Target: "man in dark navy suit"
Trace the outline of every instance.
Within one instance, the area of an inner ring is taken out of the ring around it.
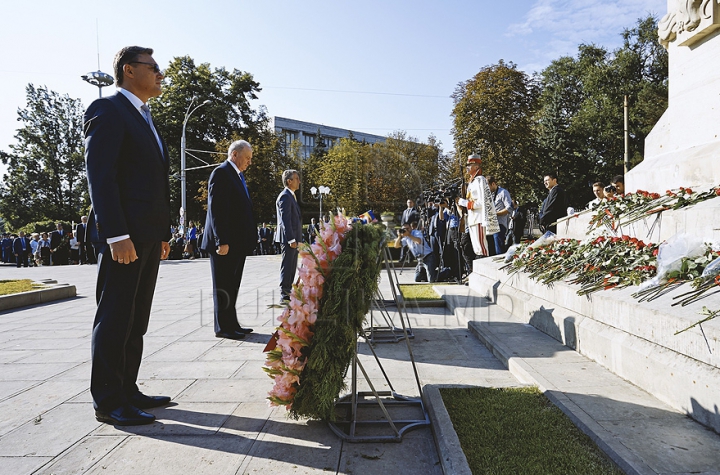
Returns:
[[[299,189],[301,181],[298,172],[294,170],[284,170],[282,177],[283,183],[285,187],[276,200],[277,226],[274,241],[280,243],[282,256],[280,275],[281,304],[289,300],[296,271],[298,256],[298,246],[302,239],[302,228],[301,213],[295,192]]]
[[[236,303],[245,263],[246,257],[252,255],[257,243],[257,230],[252,210],[252,204],[243,172],[248,168],[252,161],[252,148],[247,141],[239,140],[232,143],[228,150],[228,159],[212,171],[208,184],[208,202],[204,233],[201,248],[210,254],[213,285],[214,315],[214,326],[216,337],[237,340],[243,339],[253,329],[241,327],[237,319]]]
[[[23,267],[28,267],[28,256],[30,253],[30,243],[23,231],[20,231],[18,237],[14,239],[13,244],[14,255],[16,256],[16,260],[17,268],[21,268],[21,263]]]
[[[56,222],[56,230],[50,233],[50,245],[52,257],[52,266],[63,265],[68,265],[70,250],[69,238],[63,228],[63,224],[60,222]]]
[[[266,223],[263,223],[262,227],[258,230],[258,238],[260,243],[261,251],[263,255],[271,254],[272,252],[273,231],[268,227]]]
[[[86,237],[88,217],[86,216],[81,216],[81,222],[76,225],[75,236],[79,245],[79,264],[90,264],[94,263],[94,253],[90,242]]]
[[[154,126],[147,103],[148,99],[160,95],[163,74],[152,56],[153,49],[134,46],[124,48],[115,55],[114,68],[118,89],[117,94],[94,101],[85,113],[85,160],[92,206],[87,233],[97,249],[98,261],[98,275],[96,291],[97,309],[93,328],[91,390],[97,420],[114,425],[132,425],[153,423],[155,416],[143,410],[168,404],[171,398],[164,396],[149,396],[141,393],[136,383],[143,352],[143,337],[147,330],[160,260],[167,258],[169,251],[170,212],[167,149]]]
[[[544,183],[549,192],[547,197],[543,203],[539,217],[539,221],[541,232],[550,231],[556,234],[557,228],[557,220],[567,215],[567,203],[565,191],[558,183],[558,179],[556,173],[549,173],[544,176]]]

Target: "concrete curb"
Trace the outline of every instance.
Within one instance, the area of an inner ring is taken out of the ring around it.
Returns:
[[[447,387],[466,387],[461,385],[425,385],[423,388],[423,397],[431,422],[431,427],[435,444],[439,454],[442,470],[445,475],[472,475],[471,471],[464,453],[439,391],[440,388]]]
[[[77,294],[75,285],[65,284],[57,284],[57,281],[51,280],[42,280],[36,282],[50,287],[37,290],[15,294],[0,296],[0,311],[8,310],[21,307],[36,305],[58,300],[75,297]]]
[[[639,457],[633,453],[611,434],[581,409],[521,358],[514,357],[512,350],[502,343],[494,334],[488,326],[478,322],[469,322],[468,326],[470,330],[508,369],[519,380],[524,383],[536,385],[545,394],[548,399],[567,415],[578,428],[592,439],[609,458],[628,475],[642,475],[657,474]]]

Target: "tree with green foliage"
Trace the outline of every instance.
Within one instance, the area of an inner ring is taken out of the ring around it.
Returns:
[[[364,182],[368,165],[368,159],[366,151],[368,146],[348,138],[343,138],[333,147],[329,150],[324,160],[317,169],[312,172],[313,180],[318,181],[313,185],[305,182],[304,187],[324,185],[330,188],[331,194],[325,202],[345,209],[348,215],[356,215],[367,210],[366,205],[368,201]]]
[[[439,178],[439,157],[441,153],[440,146],[431,135],[427,143],[421,143],[415,138],[407,136],[405,132],[396,132],[383,143],[367,144],[348,138],[341,139],[339,143],[329,149],[324,159],[306,163],[305,188],[323,185],[331,189],[332,194],[330,199],[349,214],[356,215],[371,209],[379,213],[385,211],[396,211],[405,207],[405,201],[409,198],[415,199],[435,184]]]
[[[657,41],[658,21],[656,17],[649,16],[638,20],[636,26],[623,32],[624,46],[616,52],[614,61],[623,77],[628,78],[625,94],[629,96],[629,127],[631,168],[639,163],[644,156],[645,139],[667,108],[668,102],[668,51]]]
[[[542,175],[552,172],[557,173],[559,182],[566,191],[569,202],[576,207],[584,206],[590,198],[586,196],[591,188],[587,185],[601,178],[605,169],[617,174],[613,166],[622,156],[622,109],[618,109],[616,101],[619,94],[618,81],[612,77],[608,51],[603,48],[581,44],[577,58],[564,57],[552,62],[541,74],[542,80],[541,108],[537,117],[537,137],[542,166],[534,187],[538,198],[547,194],[542,185]]]
[[[637,27],[623,32],[624,46],[611,54],[606,49],[593,45],[579,45],[577,57],[562,57],[552,62],[541,74],[542,93],[540,97],[541,108],[537,116],[537,137],[540,155],[545,166],[544,173],[552,171],[557,173],[561,184],[565,187],[569,201],[574,207],[582,207],[592,198],[591,184],[596,181],[608,182],[613,176],[623,172],[624,141],[623,130],[623,104],[625,94],[629,99],[629,143],[631,162],[638,163],[643,155],[645,138],[667,107],[667,53],[656,41],[657,19],[650,17],[638,21]],[[544,192],[538,183],[538,194]]]
[[[497,176],[499,184],[510,191],[513,196],[521,201],[529,199],[539,171],[534,129],[534,116],[538,108],[539,89],[536,79],[517,69],[515,64],[500,60],[498,64],[484,67],[472,79],[459,83],[452,96],[454,101],[453,116],[453,131],[456,153],[463,158],[473,153],[479,153],[483,158],[483,174]]]
[[[76,221],[89,210],[89,198],[84,167],[82,126],[84,109],[80,101],[50,90],[44,86],[36,87],[30,84],[26,87],[27,105],[18,111],[18,120],[23,124],[15,136],[18,144],[10,146],[11,152],[0,152],[0,159],[9,169],[3,180],[3,185],[0,189],[0,214],[11,229],[18,229],[32,222],[47,220]]]
[[[284,146],[283,139],[279,136],[266,125],[262,125],[257,135],[249,140],[253,148],[253,154],[252,165],[247,169],[246,177],[253,201],[253,208],[258,222],[276,223],[276,209],[275,202],[278,195],[284,187],[282,180],[282,174],[284,170],[293,168],[301,170],[301,160],[299,155],[300,143],[294,144],[293,152],[288,154],[284,153]]]
[[[422,143],[417,138],[409,136],[404,131],[397,131],[389,136],[385,142],[374,144],[372,150],[366,185],[369,207],[378,211],[396,211],[404,209],[408,197],[417,200],[421,195],[445,179],[439,173],[438,163],[441,152],[440,145],[432,134],[428,139],[428,143]]]
[[[596,181],[608,182],[612,176],[623,173],[624,140],[623,131],[623,104],[625,94],[629,100],[629,145],[631,166],[642,160],[645,139],[667,106],[667,53],[657,41],[657,19],[650,16],[638,21],[635,27],[622,32],[624,46],[612,52],[600,46],[581,44],[575,57],[567,56],[556,59],[535,78],[528,77],[511,63],[485,67],[472,79],[459,84],[454,94],[454,136],[457,155],[453,168],[470,153],[477,152],[484,156],[483,173],[497,176],[500,182],[519,202],[532,201],[538,203],[547,193],[542,184],[542,176],[549,172],[557,173],[571,205],[582,208],[592,197],[591,184]]]
[[[229,71],[224,68],[213,68],[207,63],[196,64],[189,56],[175,57],[166,68],[162,95],[150,100],[155,124],[165,140],[169,150],[171,181],[171,209],[180,211],[180,151],[183,122],[188,111],[207,100],[211,101],[197,109],[189,118],[186,127],[186,163],[186,169],[222,162],[226,157],[226,150],[215,153],[217,143],[236,137],[247,140],[256,148],[259,141],[267,138],[263,129],[268,127],[264,109],[254,110],[249,101],[257,98],[260,87],[251,74],[236,69]],[[186,171],[187,206],[186,215],[189,220],[204,220],[204,201],[198,192],[211,173],[212,167]]]
[[[281,176],[284,169],[297,168],[298,158],[292,154],[288,155],[284,152],[284,145],[282,139],[265,125],[262,125],[258,135],[253,139],[248,140],[253,148],[253,156],[251,165],[244,173],[253,204],[253,212],[258,224],[263,222],[274,223],[276,218],[275,200],[283,188]],[[214,163],[218,164],[227,158],[227,149],[232,142],[241,138],[234,134],[231,138],[219,141],[216,146],[217,154],[214,155]],[[204,221],[207,205],[207,180],[202,180],[198,185],[195,196],[198,203],[202,203],[200,223]],[[296,147],[299,151],[299,141]],[[208,176],[212,169],[208,169]]]

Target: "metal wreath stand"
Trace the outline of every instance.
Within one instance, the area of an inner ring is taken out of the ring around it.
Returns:
[[[404,300],[398,294],[398,284],[395,269],[388,250],[383,241],[381,245],[384,251],[382,255],[383,264],[385,265],[394,299],[386,300],[378,288],[376,295],[371,304],[369,326],[364,328],[361,336],[372,345],[376,343],[396,343],[403,339],[409,338],[414,340],[414,334],[409,319],[403,322],[403,315],[405,308]],[[396,326],[392,317],[387,307],[394,307],[398,309],[399,316],[403,326],[400,328]],[[384,325],[375,325],[375,314],[377,310],[384,321]],[[378,265],[381,264],[379,255],[379,260]],[[402,311],[399,303],[399,301],[402,305]]]
[[[341,439],[352,443],[375,442],[401,442],[404,434],[409,431],[421,427],[430,425],[429,415],[422,400],[422,389],[410,341],[412,329],[405,325],[404,305],[398,297],[397,282],[389,256],[389,251],[383,239],[381,246],[383,250],[382,257],[392,289],[393,303],[397,307],[402,327],[402,335],[406,342],[409,356],[420,397],[409,397],[398,394],[394,389],[373,347],[373,341],[368,335],[366,329],[361,330],[360,336],[366,341],[390,389],[389,391],[377,391],[364,367],[358,357],[358,343],[356,343],[351,368],[351,393],[338,399],[335,405],[338,421],[328,423],[331,430]],[[401,417],[394,419],[390,414],[397,409],[404,410],[413,407],[422,417],[416,419]],[[360,419],[360,412],[372,411],[378,407],[382,412],[383,417],[374,419]],[[382,296],[378,290],[372,304],[385,315],[387,308]],[[370,391],[358,391],[358,368],[370,388]],[[358,432],[365,427],[373,428],[371,435],[362,435]],[[392,319],[386,319],[392,332],[399,331],[392,324]],[[387,435],[378,434],[377,431],[389,428],[391,433]],[[399,341],[399,339],[386,339],[385,342]],[[371,325],[370,332],[374,331]]]

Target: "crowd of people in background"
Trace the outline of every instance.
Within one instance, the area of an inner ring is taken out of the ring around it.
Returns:
[[[496,177],[481,175],[481,157],[475,154],[468,156],[467,171],[470,179],[467,194],[450,199],[440,197],[431,202],[425,202],[418,206],[413,199],[407,199],[407,208],[401,212],[400,230],[394,246],[400,248],[399,265],[415,264],[415,278],[416,282],[461,280],[471,272],[472,261],[479,258],[503,254],[514,244],[519,244],[525,234],[531,233],[536,224],[540,231],[556,233],[558,220],[575,212],[569,205],[569,200],[555,173],[548,173],[542,178],[548,193],[538,208],[531,203],[520,206],[513,199],[508,190],[500,186]],[[591,209],[605,200],[624,195],[624,177],[616,174],[607,186],[601,182],[594,183],[592,187],[595,198],[586,206]]]
[[[23,231],[16,233],[3,233],[0,242],[0,258],[4,264],[15,264],[18,268],[27,267],[92,264],[96,263],[95,254],[91,244],[86,239],[86,230],[87,217],[83,216],[81,222],[71,231],[66,231],[62,222],[56,223],[56,229],[49,232],[35,232],[28,235]]]
[[[509,246],[520,243],[525,230],[529,211],[528,206],[520,207],[512,198],[508,190],[499,185],[495,176],[483,177],[480,172],[481,158],[476,155],[470,155],[467,166],[471,184],[477,179],[476,189],[469,187],[466,198],[459,196],[451,198],[439,196],[418,206],[413,199],[407,199],[407,207],[401,214],[401,228],[394,245],[401,249],[399,259],[400,265],[415,264],[415,278],[416,282],[460,281],[471,271],[472,261],[479,257],[491,256],[505,253]],[[472,197],[476,190],[478,195]]]
[[[83,215],[81,223],[77,224],[73,231],[65,232],[63,223],[56,223],[56,231],[37,233],[2,233],[0,240],[0,263],[13,264],[19,267],[33,267],[55,265],[79,265],[96,263],[95,253],[91,243],[85,239],[85,228],[88,218]],[[208,253],[200,248],[198,243],[202,242],[204,227],[196,225],[193,221],[189,221],[186,227],[181,224],[171,226],[170,253],[169,260],[191,260],[208,257]],[[281,255],[281,244],[274,240],[276,226],[263,223],[257,229],[257,245],[253,255]],[[303,241],[312,243],[321,228],[314,217],[303,231]]]
[[[478,254],[473,248],[471,240],[467,235],[468,227],[462,220],[464,210],[451,199],[442,198],[418,206],[413,198],[407,200],[407,208],[402,211],[397,247],[401,248],[399,258],[400,264],[416,264],[416,281],[442,281],[460,279],[471,271],[472,259],[503,254],[514,244],[520,243],[528,222],[534,211],[532,205],[518,206],[508,190],[499,185],[496,177],[490,175],[485,178],[489,192],[488,199],[492,202],[499,231],[485,236],[487,249]],[[87,216],[83,216],[80,222],[70,231],[65,230],[63,223],[57,222],[55,230],[41,233],[3,233],[0,242],[0,258],[3,263],[23,267],[96,264],[95,251],[86,237]],[[537,217],[540,231],[557,232],[557,220],[574,212],[568,205],[568,200],[556,174],[548,173],[542,180],[549,193],[539,207]],[[181,225],[171,226],[170,260],[208,258],[208,253],[197,244],[203,240],[204,228],[189,220],[187,227]],[[253,255],[281,255],[282,244],[275,239],[277,226],[263,222],[257,229],[257,243]],[[617,174],[606,185],[602,182],[593,183],[592,188],[595,198],[587,204],[588,210],[598,206],[602,200],[624,195],[624,177]],[[319,232],[320,226],[313,217],[303,230],[303,242],[312,243]]]

